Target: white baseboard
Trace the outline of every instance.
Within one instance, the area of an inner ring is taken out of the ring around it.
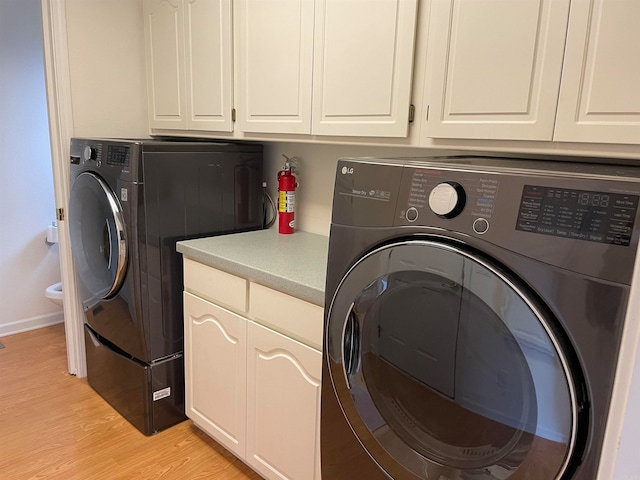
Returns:
[[[0,337],[11,335],[61,323],[64,321],[64,316],[62,311],[33,317],[5,324],[0,324]]]

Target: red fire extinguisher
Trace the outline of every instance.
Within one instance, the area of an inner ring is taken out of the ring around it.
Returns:
[[[295,192],[297,185],[296,178],[294,174],[295,166],[294,164],[295,158],[289,158],[283,154],[286,160],[282,170],[278,172],[278,214],[279,226],[278,230],[280,234],[290,234],[294,233],[295,221]]]

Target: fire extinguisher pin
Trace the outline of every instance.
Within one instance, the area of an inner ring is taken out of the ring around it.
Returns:
[[[283,167],[282,166],[282,170],[286,171],[290,171],[293,175],[297,172],[300,159],[299,157],[288,157],[287,155],[283,154],[282,155],[285,159],[285,163]]]

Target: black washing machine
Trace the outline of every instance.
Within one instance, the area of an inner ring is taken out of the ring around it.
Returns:
[[[263,157],[261,145],[246,143],[187,142],[150,140],[114,140],[73,138],[71,142],[70,156],[71,188],[69,207],[69,227],[78,287],[85,313],[85,339],[88,382],[97,392],[138,429],[148,435],[186,419],[184,408],[183,311],[182,301],[183,277],[181,256],[176,252],[176,242],[184,239],[261,229],[263,221],[262,192]]]
[[[325,479],[539,480],[596,478],[607,421],[639,233],[640,168],[574,163],[465,157],[416,160],[340,160],[337,168],[328,258],[321,408],[321,474]]]

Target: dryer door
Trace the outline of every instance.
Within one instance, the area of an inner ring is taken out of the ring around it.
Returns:
[[[100,176],[90,172],[82,172],[74,181],[70,195],[69,208],[69,222],[71,245],[79,286],[85,307],[89,308],[101,300],[111,298],[116,295],[124,281],[128,259],[126,234],[121,206],[115,194]]]
[[[366,450],[392,478],[504,480],[508,478],[549,480],[563,477],[574,454],[581,405],[561,338],[548,314],[545,319],[533,294],[522,289],[500,269],[470,250],[436,241],[422,240],[387,245],[363,257],[343,278],[329,307],[326,336],[331,381],[347,421]]]

